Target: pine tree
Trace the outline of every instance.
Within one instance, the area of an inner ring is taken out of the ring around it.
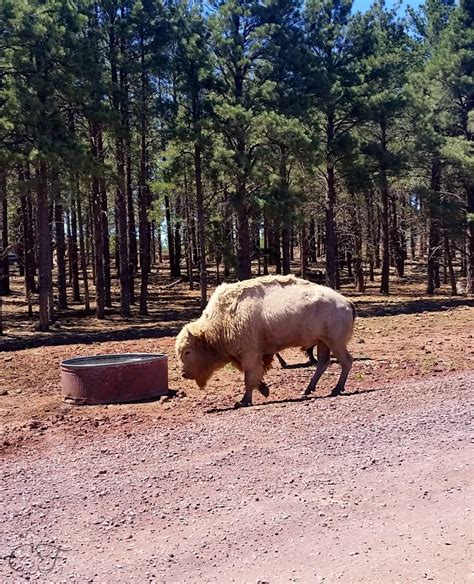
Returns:
[[[357,120],[358,103],[355,94],[357,75],[355,65],[358,59],[357,48],[351,37],[350,20],[352,0],[313,0],[307,4],[305,15],[306,41],[312,58],[309,90],[313,98],[311,112],[322,146],[322,157],[319,165],[319,172],[325,184],[325,232],[326,254],[326,283],[333,288],[340,288],[338,264],[338,242],[336,221],[339,175],[350,147],[350,132]]]
[[[365,118],[367,122],[365,126],[365,144],[363,148],[367,154],[371,156],[376,165],[377,180],[381,203],[382,267],[380,293],[389,294],[389,276],[391,248],[399,276],[403,276],[404,257],[396,223],[397,215],[395,194],[390,185],[400,174],[406,159],[402,144],[406,141],[409,128],[403,124],[402,116],[406,106],[406,96],[404,87],[412,64],[410,42],[403,24],[398,18],[395,10],[386,10],[383,0],[375,3],[370,10],[359,19],[358,26],[364,34],[364,40],[367,44],[365,58],[363,62]]]

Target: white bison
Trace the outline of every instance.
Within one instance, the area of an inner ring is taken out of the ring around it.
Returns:
[[[341,375],[331,395],[338,395],[343,391],[353,360],[346,347],[352,333],[356,309],[352,303],[334,290],[291,276],[267,276],[230,284],[222,284],[215,291],[201,317],[183,328],[176,339],[176,354],[182,366],[183,378],[195,380],[200,388],[204,387],[211,376],[217,370],[230,362],[245,374],[245,393],[238,405],[246,406],[252,404],[252,392],[257,389],[267,398],[270,392],[263,381],[264,373],[268,370],[275,354],[288,347],[317,348],[317,368],[304,394],[312,394],[320,378],[329,365],[331,351],[341,364]]]

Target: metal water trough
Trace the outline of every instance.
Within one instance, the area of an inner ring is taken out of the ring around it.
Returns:
[[[125,353],[123,354],[99,355],[88,357],[78,357],[62,361],[60,365],[62,391],[65,401],[81,405],[116,403],[136,401],[160,397],[168,394],[168,356],[160,353]]]

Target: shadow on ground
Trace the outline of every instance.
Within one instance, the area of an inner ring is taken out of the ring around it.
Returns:
[[[4,335],[0,340],[0,352],[16,351],[44,346],[55,346],[75,344],[91,344],[99,342],[108,342],[159,338],[177,335],[183,325],[199,316],[200,312],[197,306],[190,307],[189,299],[184,296],[177,300],[184,305],[171,310],[161,307],[148,317],[141,319],[136,325],[128,323],[126,328],[96,332],[62,331],[30,334],[24,337]],[[474,300],[463,298],[422,299],[395,301],[391,303],[388,295],[387,302],[368,300],[358,297],[356,301],[357,318],[392,316],[403,314],[420,314],[424,312],[436,312],[445,311],[461,306],[474,307]],[[59,321],[73,317],[84,315],[84,311],[74,310],[63,310],[59,315]],[[297,364],[288,368],[293,368],[301,366]]]
[[[288,398],[281,400],[269,400],[263,403],[257,405],[247,406],[253,409],[259,409],[274,405],[284,405],[290,403],[309,403],[318,400],[347,398],[355,396],[384,390],[381,388],[370,388],[368,389],[358,390],[351,392],[343,393],[337,396],[331,396],[330,394],[321,396],[304,396],[304,395],[293,398]],[[206,409],[206,414],[211,414],[238,411],[245,408],[233,406],[228,407]]]
[[[461,306],[474,307],[474,300],[463,298],[440,299],[430,298],[428,299],[421,299],[411,300],[389,303],[359,300],[356,301],[357,317],[364,317],[394,316],[404,314],[419,314],[425,312],[440,312],[452,309]],[[389,295],[386,300],[389,300]]]

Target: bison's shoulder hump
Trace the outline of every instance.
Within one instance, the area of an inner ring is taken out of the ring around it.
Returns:
[[[271,288],[293,286],[297,285],[308,286],[315,286],[310,282],[296,277],[292,275],[269,275],[241,281],[230,284],[221,284],[215,291],[210,300],[205,312],[209,316],[213,313],[224,311],[234,310],[241,299],[251,296],[260,296],[264,295],[266,290]]]

